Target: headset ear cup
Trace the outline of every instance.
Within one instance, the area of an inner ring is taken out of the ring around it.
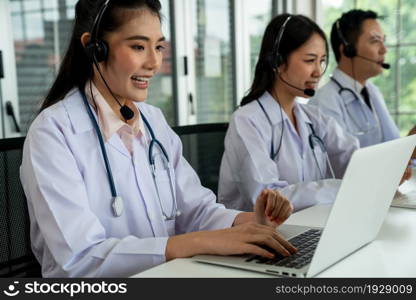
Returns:
[[[357,55],[355,47],[351,45],[346,45],[344,48],[344,52],[343,50],[344,55],[348,58],[352,58],[356,56]]]
[[[102,61],[106,61],[108,57],[108,44],[104,41],[100,40],[94,43],[90,42],[89,41],[86,45],[84,49],[87,56],[91,61],[102,62]]]
[[[98,40],[95,45],[94,55],[97,62],[102,62],[107,60],[108,56],[108,45],[105,41],[101,40]]]
[[[275,55],[268,55],[266,58],[266,62],[271,69],[275,70],[280,67],[283,63],[283,59],[281,55],[279,54]]]
[[[273,70],[277,69],[275,56],[273,55],[267,55],[265,59],[265,61],[268,67]]]
[[[84,50],[87,56],[90,61],[93,61],[94,56],[95,46],[93,43],[89,42],[85,45]]]
[[[280,67],[283,63],[283,59],[282,55],[278,53],[276,56],[276,60],[275,65],[276,63],[276,68]]]

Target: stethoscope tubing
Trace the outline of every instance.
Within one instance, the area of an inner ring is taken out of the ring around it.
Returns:
[[[308,139],[310,148],[311,148],[314,158],[316,164],[322,178],[325,178],[318,161],[315,150],[314,139],[318,144],[325,155],[326,161],[329,166],[332,178],[336,178],[331,164],[329,158],[325,145],[321,138],[315,134],[315,131],[311,123],[307,123],[311,130],[311,132]],[[278,150],[275,154],[274,151],[274,127],[270,118],[264,107],[258,99],[257,101],[267,120],[272,129],[271,134],[271,147],[270,158],[274,161],[278,154],[279,154],[282,143],[284,131],[284,123],[282,110],[281,113],[281,117],[282,127],[280,140]],[[280,105],[279,106],[281,110]]]
[[[149,143],[148,160],[151,170],[159,203],[161,207],[163,216],[165,220],[172,220],[181,214],[178,209],[177,204],[174,187],[173,187],[169,156],[162,143],[157,139],[151,126],[146,117],[145,117],[143,113],[140,114],[145,125],[149,132],[151,139]],[[164,158],[166,159],[167,169],[169,180],[170,190],[173,202],[171,212],[168,216],[164,211],[164,208],[161,199],[159,189],[156,178],[156,171],[154,157],[152,156],[154,147],[158,147],[162,153]],[[107,153],[103,137],[96,118],[88,101],[85,92],[81,91],[82,98],[98,138],[101,151],[104,161],[108,180],[113,200],[112,206],[115,206],[116,201],[122,205],[122,198],[116,195],[117,193],[112,172]],[[117,217],[121,216],[121,213],[115,212],[113,214]]]
[[[331,75],[330,80],[337,85],[338,89],[338,93],[342,98],[342,93],[344,92],[348,92],[353,95],[354,99],[355,100],[360,102],[358,102],[360,106],[361,113],[364,117],[369,128],[370,129],[364,130],[360,125],[351,113],[343,101],[341,101],[344,108],[348,115],[350,119],[359,130],[359,131],[355,132],[355,135],[364,135],[371,131],[371,129],[376,127],[377,126],[370,127],[370,122],[367,115],[364,111],[361,105],[365,105],[360,101],[359,100],[359,98],[355,91],[342,85],[339,81],[332,76]],[[378,122],[379,122],[378,117],[375,113],[375,117],[377,121]],[[355,131],[350,128],[352,134]]]

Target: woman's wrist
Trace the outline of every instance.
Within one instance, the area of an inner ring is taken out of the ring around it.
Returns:
[[[232,226],[237,226],[246,223],[250,222],[254,222],[256,221],[255,214],[254,212],[241,212],[243,213],[239,213],[235,218]]]
[[[165,252],[166,262],[178,258],[184,258],[191,257],[195,255],[203,253],[203,240],[202,235],[203,237],[204,232],[195,232],[191,233],[173,236],[168,239]]]

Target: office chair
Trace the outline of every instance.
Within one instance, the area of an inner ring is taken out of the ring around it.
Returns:
[[[215,123],[213,124],[205,124],[173,127],[173,129],[179,136],[183,144],[183,155],[199,175],[202,185],[212,190],[217,196],[219,175],[221,161],[224,150],[224,139],[228,127],[228,123]]]
[[[41,277],[41,269],[31,250],[30,235],[30,225],[26,199],[20,181],[19,170],[22,158],[22,152],[24,137],[19,138],[0,139],[0,242],[0,277]]]

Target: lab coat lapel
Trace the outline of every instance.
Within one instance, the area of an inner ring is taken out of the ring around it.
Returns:
[[[129,152],[123,143],[121,139],[118,134],[113,134],[112,136],[107,142],[110,146],[119,152],[123,155],[130,159],[131,159],[131,156]]]
[[[301,145],[302,155],[304,158],[306,154],[306,152],[309,146],[309,143],[310,129],[308,124],[312,124],[312,122],[309,117],[305,112],[303,109],[303,106],[296,103],[295,105],[294,112],[297,120],[297,124],[301,141]]]
[[[73,129],[76,134],[86,132],[84,131],[94,130],[92,123],[89,116],[86,110],[85,104],[83,102],[81,94],[78,89],[74,89],[74,90],[70,92],[70,96],[63,101],[63,103],[68,113]],[[127,149],[122,142],[118,134],[114,134],[106,143],[128,158],[131,158],[130,154]],[[96,112],[93,110],[94,116]]]

